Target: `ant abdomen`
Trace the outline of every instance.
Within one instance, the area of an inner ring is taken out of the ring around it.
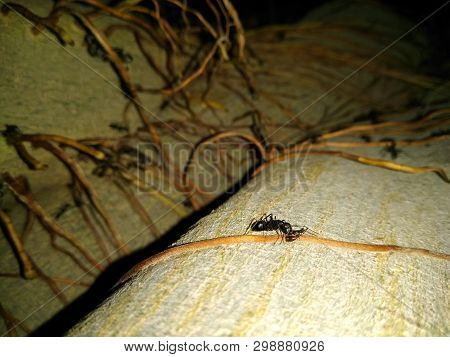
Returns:
[[[264,222],[262,221],[257,221],[253,223],[250,228],[253,231],[264,231],[266,230],[266,226]]]

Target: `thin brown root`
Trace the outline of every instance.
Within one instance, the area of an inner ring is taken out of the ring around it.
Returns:
[[[58,147],[49,143],[40,143],[41,146],[50,152],[64,164],[69,170],[85,192],[90,201],[104,221],[114,240],[115,246],[125,254],[129,254],[129,250],[125,243],[123,243],[119,233],[116,229],[110,216],[98,197],[95,190],[82,169],[78,163],[67,155],[65,152]]]
[[[75,254],[61,246],[56,242],[56,238],[55,234],[51,233],[50,232],[51,240],[51,246],[57,251],[69,257],[74,263],[77,266],[87,274],[93,277],[96,277],[95,273],[90,269],[85,266]]]
[[[26,190],[24,182],[26,178],[22,176],[14,178],[7,173],[3,173],[2,178],[12,193],[29,209],[33,212],[43,226],[50,232],[52,232],[64,239],[81,253],[85,258],[88,261],[100,271],[104,269],[102,265],[98,262],[95,259],[78,240],[74,235],[66,231],[59,226],[31,196],[31,193]]]
[[[0,209],[0,220],[4,227],[5,233],[8,238],[19,261],[20,266],[22,274],[25,279],[35,279],[38,275],[37,271],[35,270],[32,262],[29,256],[26,251],[22,240],[21,240],[14,227],[11,219],[7,213]]]
[[[55,297],[57,297],[64,305],[68,305],[69,301],[62,291],[57,285],[53,279],[47,275],[33,262],[33,265],[38,274],[39,278],[44,281],[53,292]]]
[[[412,129],[417,129],[422,127],[428,125],[430,121],[438,117],[443,114],[450,114],[450,108],[443,108],[431,112],[418,120],[404,121],[390,121],[379,123],[370,124],[354,125],[350,126],[350,127],[327,133],[317,137],[318,140],[329,139],[342,136],[351,135],[357,133],[359,134],[365,132],[374,132],[380,130],[385,130],[391,127],[402,127]]]
[[[438,167],[417,167],[401,164],[386,160],[383,160],[356,155],[340,151],[330,151],[310,150],[302,152],[288,154],[279,156],[272,159],[262,165],[254,172],[254,176],[258,174],[269,166],[273,164],[281,162],[285,160],[297,157],[311,155],[323,155],[336,156],[368,165],[381,167],[386,169],[408,173],[413,173],[434,172],[444,180],[445,182],[450,183],[450,181],[443,169]]]
[[[7,311],[0,303],[0,315],[3,319],[5,323],[7,331],[7,335],[11,337],[15,337],[18,336],[18,332],[15,328],[20,327],[25,333],[29,334],[31,331],[26,325]]]
[[[393,146],[398,147],[425,145],[433,142],[449,140],[450,138],[450,134],[444,134],[440,135],[433,135],[420,139],[396,140],[387,140],[366,142],[360,141],[323,141],[316,143],[307,143],[305,142],[287,150],[286,152],[292,153],[293,152],[304,150],[305,146],[312,149],[319,148],[327,147],[344,148],[357,148],[361,147],[365,148],[370,147],[386,147],[388,148]]]
[[[112,263],[111,258],[104,240],[102,236],[98,231],[87,210],[82,198],[82,191],[78,183],[74,182],[72,187],[72,191],[75,203],[78,208],[85,222],[92,232],[95,238],[96,242],[102,253],[105,260],[109,263]]]
[[[260,154],[262,159],[265,159],[266,155],[265,149],[263,145],[257,138],[251,135],[242,132],[234,131],[224,131],[213,135],[201,140],[195,147],[191,153],[189,158],[185,166],[182,178],[183,178],[183,184],[187,185],[188,174],[194,160],[195,155],[198,151],[200,147],[208,143],[216,142],[224,138],[231,137],[240,137],[249,142],[255,145],[258,150]]]
[[[126,197],[130,204],[140,217],[145,224],[151,231],[155,238],[159,237],[160,233],[153,221],[137,197],[130,190],[121,180],[118,179],[113,181],[115,184]]]
[[[26,134],[20,135],[20,141],[25,141],[34,143],[47,142],[55,142],[60,144],[66,146],[72,147],[78,151],[93,157],[98,160],[102,160],[106,157],[104,153],[95,149],[85,145],[77,141],[63,136],[57,135],[35,134],[30,135]]]
[[[120,174],[122,178],[134,184],[136,188],[148,193],[153,196],[166,206],[170,208],[181,217],[185,217],[188,213],[184,207],[175,202],[169,197],[160,192],[154,188],[149,186],[138,177],[131,173],[127,171],[121,170]]]
[[[197,251],[201,249],[214,248],[214,247],[245,243],[274,243],[280,240],[280,235],[274,235],[269,236],[259,235],[239,235],[237,236],[229,236],[188,243],[172,247],[145,260],[138,264],[122,277],[115,286],[122,284],[132,278],[143,269],[149,266],[153,266],[173,256],[177,256],[184,253]],[[450,261],[450,255],[443,253],[434,252],[420,248],[413,248],[390,245],[378,245],[374,244],[346,242],[306,235],[302,235],[297,241],[302,242],[306,242],[334,247],[343,248],[360,251],[383,252],[394,252],[411,255],[418,255]]]
[[[133,103],[143,123],[147,129],[153,141],[161,151],[161,153],[166,160],[168,160],[168,155],[163,155],[164,153],[162,146],[160,137],[155,127],[148,117],[137,93],[136,87],[132,80],[126,67],[116,52],[112,48],[105,34],[101,31],[86,17],[80,14],[74,14],[93,35],[102,47],[110,57],[127,91],[127,95]]]
[[[22,142],[17,142],[13,144],[15,148],[18,155],[27,166],[29,168],[32,170],[43,170],[47,168],[47,165],[42,163],[33,157],[27,150]]]

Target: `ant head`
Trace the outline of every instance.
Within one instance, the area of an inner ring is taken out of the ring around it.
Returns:
[[[252,230],[255,231],[263,231],[265,229],[265,225],[264,222],[260,221],[256,221],[258,222],[253,223],[251,227]]]
[[[282,233],[287,234],[291,233],[292,232],[292,228],[291,224],[290,224],[286,222],[282,222],[284,223],[280,224],[279,228]]]

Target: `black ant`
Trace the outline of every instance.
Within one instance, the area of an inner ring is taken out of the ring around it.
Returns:
[[[62,217],[63,214],[71,208],[72,208],[72,205],[68,203],[64,203],[66,204],[61,205],[58,210],[54,215],[54,218],[58,220],[58,219]]]
[[[293,241],[297,239],[307,231],[310,229],[304,226],[299,229],[293,229],[291,224],[284,220],[280,220],[276,218],[273,214],[263,215],[259,220],[253,219],[252,220],[247,228],[246,232],[250,231],[256,231],[260,232],[265,231],[276,231],[286,242]]]
[[[112,62],[109,56],[97,40],[92,34],[87,34],[85,37],[85,43],[86,43],[89,55],[93,57],[97,57],[104,61]],[[133,60],[133,56],[122,49],[117,47],[113,47],[112,49],[125,64],[131,63]]]
[[[385,138],[380,140],[382,141],[380,142],[385,142],[388,144],[382,149],[385,151],[390,154],[390,155],[392,159],[396,159],[397,158],[399,153],[403,151],[397,148],[395,140],[391,138]]]

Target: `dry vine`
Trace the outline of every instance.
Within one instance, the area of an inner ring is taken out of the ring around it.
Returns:
[[[221,237],[174,246],[143,261],[135,266],[120,279],[116,285],[118,286],[133,278],[144,269],[157,264],[168,259],[173,256],[177,256],[189,252],[195,252],[199,250],[237,244],[248,243],[275,243],[280,241],[280,235],[274,235],[269,236],[263,235],[239,235],[233,236]],[[450,261],[450,255],[436,252],[421,248],[414,248],[391,245],[383,245],[348,242],[313,236],[303,235],[297,240],[299,241],[346,249],[359,251],[380,252],[394,252],[402,254],[419,255]]]

